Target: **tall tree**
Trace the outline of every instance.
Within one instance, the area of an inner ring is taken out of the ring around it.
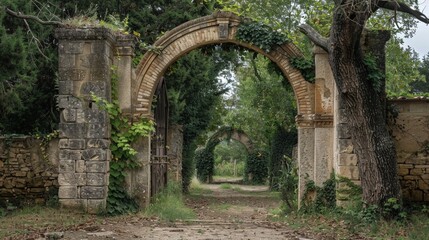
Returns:
[[[372,0],[335,0],[332,23],[329,37],[325,38],[308,25],[302,25],[301,30],[316,44],[328,52],[331,66],[342,103],[346,110],[346,114],[349,120],[350,130],[357,155],[359,159],[359,167],[363,192],[363,199],[366,204],[382,206],[390,198],[400,199],[400,188],[397,176],[395,147],[387,129],[384,114],[385,109],[379,91],[374,87],[370,76],[374,70],[365,61],[366,54],[364,50],[363,42],[364,29],[371,16],[377,16],[378,11],[387,10],[406,13],[423,22],[429,23],[427,17],[420,12],[411,8],[407,4],[398,1]]]

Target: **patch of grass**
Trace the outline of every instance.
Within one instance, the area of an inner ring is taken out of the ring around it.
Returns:
[[[34,206],[15,210],[15,211],[5,216],[0,218],[0,239],[3,239],[7,237],[15,237],[24,239],[24,238],[36,233],[43,232],[47,229],[51,231],[68,229],[78,225],[90,222],[98,221],[96,216],[85,214],[81,212],[65,209],[57,209],[40,206]]]
[[[212,206],[213,209],[220,211],[225,211],[229,210],[232,206],[231,204],[224,203],[220,204],[214,203]]]
[[[190,187],[190,195],[199,195],[206,194],[210,194],[213,192],[209,189],[203,188],[201,184],[196,177],[194,177],[191,182]]]
[[[417,209],[408,212],[408,218],[402,221],[396,220],[392,220],[388,221],[380,219],[368,221],[364,219],[362,213],[352,210],[338,208],[330,211],[326,211],[321,213],[303,213],[299,211],[290,212],[286,216],[281,209],[277,209],[270,211],[270,220],[284,222],[292,228],[314,232],[319,234],[327,238],[338,239],[360,239],[364,238],[383,239],[399,239],[403,240],[412,239],[429,239],[429,214]]]
[[[182,192],[180,186],[176,183],[170,182],[167,187],[154,197],[154,202],[145,210],[144,214],[148,216],[154,216],[158,217],[162,220],[170,221],[179,220],[186,220],[195,218],[195,213],[190,208],[186,207],[183,201]]]
[[[220,183],[220,188],[223,189],[232,189],[232,185],[228,183],[222,183],[221,185]]]

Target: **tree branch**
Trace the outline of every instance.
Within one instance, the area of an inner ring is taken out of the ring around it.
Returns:
[[[60,26],[62,27],[67,26],[63,23],[58,21],[45,21],[35,16],[31,15],[26,15],[19,12],[16,12],[6,7],[5,9],[8,14],[17,18],[34,20],[35,21],[43,25],[51,25]]]
[[[378,6],[385,9],[392,10],[396,12],[397,11],[409,14],[413,16],[417,19],[424,23],[429,24],[429,18],[421,12],[417,10],[411,8],[411,7],[404,3],[396,1],[390,1],[382,0],[378,2]]]
[[[299,30],[307,36],[312,42],[326,51],[329,52],[328,49],[328,39],[319,34],[316,30],[309,25],[307,24],[303,24],[299,26]]]

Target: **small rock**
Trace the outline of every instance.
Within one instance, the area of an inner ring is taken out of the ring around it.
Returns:
[[[86,233],[91,236],[101,237],[105,237],[110,236],[114,234],[115,233],[111,231],[108,231],[104,232],[100,232]]]
[[[48,232],[44,234],[45,238],[48,240],[53,240],[60,239],[64,237],[64,232]]]

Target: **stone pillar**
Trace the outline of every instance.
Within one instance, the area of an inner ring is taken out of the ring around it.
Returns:
[[[141,167],[132,170],[128,172],[126,180],[127,188],[128,193],[136,200],[140,207],[144,208],[150,204],[151,178],[150,151],[150,147],[151,141],[150,137],[142,137],[132,145],[138,153],[137,153],[136,157],[137,161]]]
[[[314,180],[317,185],[321,186],[330,176],[334,167],[333,160],[333,147],[334,137],[333,121],[334,99],[335,84],[334,79],[329,62],[328,54],[319,47],[314,47],[315,67],[315,115],[314,119],[315,135],[315,147]]]
[[[135,37],[132,35],[121,35],[116,38],[115,50],[114,53],[115,57],[113,63],[117,70],[118,82],[118,98],[120,107],[123,112],[129,113],[131,109],[132,87],[131,89],[132,79],[132,60],[134,53]]]
[[[169,181],[175,181],[181,185],[182,181],[182,161],[183,139],[183,133],[182,126],[178,125],[170,125],[168,131],[167,141],[168,145],[168,156],[169,162],[167,175]]]
[[[112,45],[115,36],[108,30],[103,28],[90,28],[88,29],[56,29],[56,36],[59,41],[59,88],[58,105],[60,109],[59,139],[59,200],[62,206],[69,207],[80,207],[89,212],[94,212],[105,208],[108,188],[109,166],[111,155],[109,148],[110,142],[110,124],[108,115],[104,110],[100,110],[91,100],[91,93],[108,100],[111,98],[111,73],[110,69],[113,60]]]
[[[310,180],[315,180],[313,179],[314,173],[314,161],[315,157],[314,152],[314,128],[309,126],[302,126],[305,125],[301,121],[297,121],[299,126],[298,129],[298,175],[299,179],[298,186],[298,207],[300,207],[302,198],[305,191],[305,187],[306,183]]]

